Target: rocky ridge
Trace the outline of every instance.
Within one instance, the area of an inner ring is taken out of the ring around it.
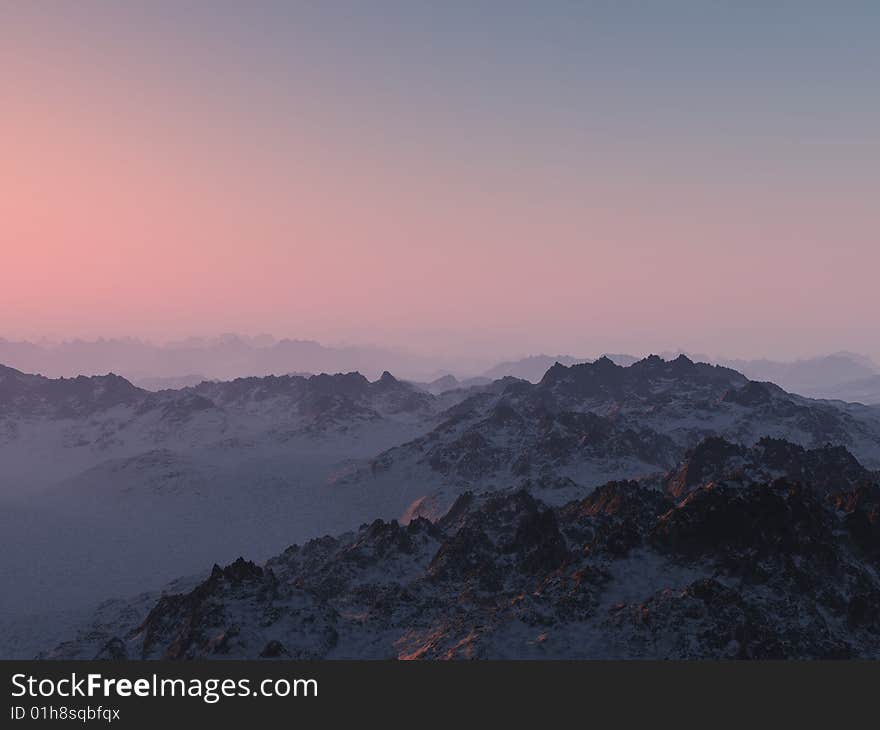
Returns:
[[[733,445],[708,442],[695,449],[687,462],[670,471],[667,486],[699,466],[708,477],[681,493],[634,481],[610,481],[584,498],[554,508],[522,490],[462,494],[440,519],[415,518],[407,524],[379,519],[351,533],[295,545],[261,566],[241,559],[224,568],[215,566],[209,577],[188,592],[165,595],[125,630],[98,622],[45,655],[49,658],[343,658],[453,659],[474,658],[610,658],[767,659],[880,658],[880,488],[875,473],[854,469],[815,484],[786,476],[767,482],[750,481],[740,467],[741,452]],[[764,443],[745,451],[756,471],[775,466],[778,452],[788,453],[786,467],[800,475],[820,474],[842,459],[852,465],[852,457],[825,450],[813,454],[792,444]]]

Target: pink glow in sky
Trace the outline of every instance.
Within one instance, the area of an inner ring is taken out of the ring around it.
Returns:
[[[835,93],[836,114],[805,100],[835,86],[830,78],[807,90],[780,73],[763,86],[733,83],[724,94],[713,80],[676,82],[672,66],[665,94],[636,67],[577,80],[554,70],[543,48],[544,76],[502,68],[507,52],[500,40],[468,75],[442,69],[419,80],[389,73],[377,49],[329,53],[305,24],[291,23],[289,38],[256,39],[221,19],[202,25],[140,23],[124,15],[87,23],[84,17],[23,11],[0,28],[0,244],[2,337],[133,335],[161,339],[226,331],[393,344],[427,350],[478,345],[501,352],[642,352],[677,347],[734,355],[792,356],[844,349],[880,354],[878,275],[880,264],[876,106],[856,100],[850,125]]]

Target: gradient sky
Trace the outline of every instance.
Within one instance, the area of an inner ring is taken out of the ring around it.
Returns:
[[[873,2],[565,2],[158,2],[0,0],[0,337],[138,336],[158,339],[230,331],[405,346],[424,352],[447,350],[486,353],[648,351],[680,347],[719,355],[788,357],[848,349],[880,356],[880,4]]]

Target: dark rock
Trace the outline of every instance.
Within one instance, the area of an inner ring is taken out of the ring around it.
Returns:
[[[119,637],[114,637],[105,643],[94,659],[98,660],[119,661],[128,659],[126,647],[123,641]]]
[[[268,642],[259,655],[260,658],[277,658],[289,656],[288,652],[282,643],[276,640],[272,640]]]

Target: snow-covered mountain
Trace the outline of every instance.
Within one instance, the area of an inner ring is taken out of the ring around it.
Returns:
[[[0,526],[7,547],[0,554],[0,575],[17,589],[0,591],[0,619],[29,612],[36,601],[73,608],[92,604],[99,597],[129,593],[144,584],[160,585],[181,572],[196,571],[206,562],[243,551],[267,557],[295,536],[346,529],[375,514],[372,505],[355,494],[341,501],[327,485],[355,459],[365,459],[390,446],[420,435],[435,423],[435,415],[459,396],[434,397],[387,374],[372,382],[358,374],[250,378],[155,393],[142,390],[116,375],[51,380],[3,367],[0,376]]]
[[[667,470],[695,444],[708,436],[720,436],[749,446],[763,437],[783,438],[807,448],[830,444],[845,446],[869,467],[880,467],[880,411],[857,405],[817,401],[790,394],[772,384],[755,382],[730,369],[691,361],[682,355],[672,362],[653,356],[624,368],[607,359],[572,366],[554,365],[537,385],[514,379],[499,380],[446,410],[438,427],[416,439],[382,453],[353,478],[379,492],[406,489],[414,501],[430,495],[430,504],[446,507],[465,489],[518,486],[542,490],[541,498],[557,504],[607,480],[639,478]]]
[[[297,658],[451,659],[470,658],[880,658],[880,485],[844,450],[807,451],[792,443],[764,441],[751,451],[716,439],[698,446],[665,480],[667,491],[633,481],[608,483],[582,498],[557,507],[546,505],[524,490],[462,495],[439,520],[415,519],[406,524],[376,520],[352,532],[295,545],[261,565],[240,559],[200,580],[169,587],[165,594],[108,604],[43,656],[51,658]],[[782,471],[802,476],[831,476],[842,461],[850,467],[830,481],[815,483],[782,478],[766,483],[748,481],[744,462],[759,473]],[[678,492],[682,474],[687,475],[688,490]],[[704,482],[697,473],[719,478]]]
[[[624,368],[607,359],[571,366],[553,365],[537,384],[510,377],[471,387],[438,388],[439,395],[385,374],[373,382],[358,374],[248,378],[149,393],[114,375],[53,380],[5,368],[0,371],[0,523],[7,547],[0,554],[0,572],[11,589],[0,594],[0,656],[22,655],[48,634],[34,631],[33,605],[53,605],[78,615],[101,598],[144,593],[180,575],[196,574],[212,563],[224,564],[243,554],[262,562],[290,543],[345,532],[376,518],[416,523],[423,517],[435,524],[464,493],[525,490],[554,512],[610,480],[641,480],[642,487],[659,490],[666,475],[705,438],[722,437],[731,443],[730,459],[741,466],[755,461],[754,451],[785,438],[799,463],[831,445],[830,456],[843,447],[869,469],[880,467],[880,408],[802,398],[720,366],[651,357]],[[742,467],[749,480],[766,483],[780,476],[825,484],[829,475]],[[829,472],[858,472],[842,455]],[[64,626],[43,617],[43,625]]]
[[[330,449],[344,456],[373,453],[382,444],[390,445],[418,431],[448,399],[438,399],[386,373],[373,383],[357,373],[331,375],[246,378],[225,382],[206,382],[180,390],[146,391],[115,375],[51,379],[0,366],[0,451],[6,467],[0,481],[0,493],[10,494],[43,486],[110,459],[130,458],[161,448],[190,452],[200,449],[246,450],[254,446],[284,448],[293,441],[314,451]]]

